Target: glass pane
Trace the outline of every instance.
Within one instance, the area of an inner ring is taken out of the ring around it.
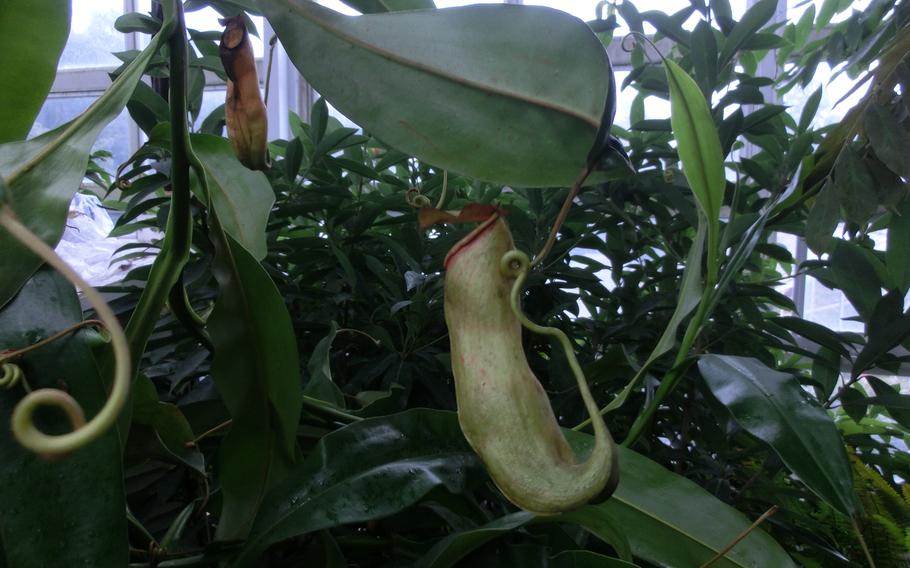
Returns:
[[[185,13],[185,18],[187,27],[198,31],[223,30],[223,26],[217,21],[223,17],[211,7],[207,7],[200,10]],[[262,57],[264,51],[261,36],[263,32],[264,20],[261,16],[251,18],[256,27],[256,32],[259,36],[254,35],[253,30],[250,30],[250,39],[254,54],[258,58]]]
[[[787,12],[787,21],[796,22],[810,5],[814,5],[817,17],[825,0],[791,0]],[[854,10],[859,11],[864,11],[870,4],[872,0],[853,0],[850,8],[836,15],[832,18],[831,22],[835,23],[846,20]]]
[[[29,137],[34,137],[59,126],[71,120],[89,107],[96,97],[89,96],[79,97],[52,97],[45,102],[32,128]],[[106,150],[112,153],[114,161],[108,161],[102,165],[110,170],[129,158],[131,151],[129,131],[130,118],[125,110],[102,131],[93,147],[93,151]]]
[[[123,12],[123,0],[72,0],[72,11],[70,36],[61,57],[58,68],[65,69],[80,67],[94,67],[117,66],[121,63],[111,52],[123,51],[125,47],[125,35],[114,29],[114,22]]]
[[[856,83],[843,72],[832,80],[832,74],[830,66],[824,62],[819,64],[812,82],[804,89],[797,86],[783,96],[784,104],[788,106],[788,112],[798,121],[802,110],[810,96],[820,87],[822,87],[822,97],[812,125],[816,128],[837,123],[841,121],[848,110],[854,107],[866,93],[868,87],[862,87],[858,89],[842,102],[836,104]]]
[[[219,106],[224,104],[225,101],[226,89],[215,89],[213,90],[207,90],[203,92],[203,97],[200,111],[198,119],[195,125],[197,129],[201,126],[203,122],[213,110]]]
[[[523,4],[528,5],[546,6],[565,11],[585,21],[593,20],[597,17],[596,10],[599,0],[525,0]],[[672,14],[691,6],[690,0],[635,0],[634,5],[641,12],[654,10]],[[730,0],[731,9],[734,19],[739,19],[746,10],[747,0]],[[620,27],[613,34],[618,38],[630,31],[623,21],[619,18]],[[698,13],[685,22],[684,28],[692,29],[697,21]],[[656,30],[646,22],[644,28],[646,33],[653,34]],[[607,9],[605,5],[602,16],[607,17]],[[441,0],[436,0],[438,6]]]

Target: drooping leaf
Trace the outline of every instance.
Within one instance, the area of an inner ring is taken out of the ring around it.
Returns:
[[[347,17],[305,0],[264,0],[259,3],[301,74],[338,110],[387,143],[433,165],[483,180],[533,187],[571,184],[585,165],[609,105],[611,73],[603,45],[587,25],[566,13],[542,7],[505,5],[477,5],[441,10],[417,11]]]
[[[469,480],[480,473],[480,463],[461,433],[454,412],[414,409],[400,414],[361,421],[334,432],[322,438],[308,458],[296,466],[285,481],[274,488],[266,497],[246,545],[233,567],[258,566],[257,559],[268,546],[282,540],[326,528],[387,517],[417,503],[433,489],[444,488],[455,493],[463,492]]]
[[[222,539],[245,538],[267,490],[284,476],[296,457],[296,435],[302,401],[302,393],[296,342],[289,314],[280,293],[266,272],[245,249],[217,227],[212,233],[217,253],[212,269],[219,286],[219,295],[206,326],[216,351],[210,372],[233,421],[231,427],[220,448],[218,469],[223,499],[223,506],[217,534]]]
[[[868,321],[866,328],[867,341],[865,346],[854,361],[852,376],[856,377],[868,369],[881,357],[903,342],[910,334],[910,312],[905,313],[903,308],[904,300],[903,295],[893,290],[878,301]]]
[[[820,86],[807,100],[800,114],[800,117],[797,129],[800,132],[805,132],[811,125],[813,119],[814,119],[820,104],[822,93],[822,89]],[[814,5],[809,7],[814,9]]]
[[[64,230],[69,204],[81,181],[87,165],[92,145],[105,126],[119,115],[129,99],[147,64],[173,29],[174,24],[173,20],[167,22],[146,48],[129,64],[106,91],[81,115],[69,123],[28,141],[6,143],[0,146],[0,174],[5,180],[13,210],[26,226],[48,244],[56,245]],[[0,307],[7,303],[25,281],[41,264],[40,260],[16,241],[4,229],[0,231]]]
[[[24,449],[11,435],[9,419],[15,405],[25,394],[20,386],[8,390],[0,388],[0,478],[4,482],[0,494],[0,532],[7,564],[12,567],[125,566],[128,561],[127,527],[124,512],[126,507],[119,437],[116,429],[112,429],[93,442],[62,459],[50,461]],[[24,347],[82,320],[82,309],[74,289],[64,278],[44,268],[29,279],[18,295],[0,313],[0,350]],[[19,362],[31,387],[66,388],[84,408],[87,419],[97,414],[107,398],[105,383],[100,376],[85,336],[77,332],[26,355]],[[38,427],[49,433],[62,433],[70,430],[68,422],[55,413],[38,411]]]
[[[331,348],[337,333],[338,328],[336,323],[332,322],[329,332],[317,345],[310,356],[307,367],[308,375],[303,393],[307,396],[331,403],[340,408],[345,408],[344,395],[332,379],[331,364]]]
[[[715,397],[726,406],[738,423],[747,431],[770,446],[782,460],[809,488],[835,508],[848,515],[855,512],[851,470],[842,439],[828,413],[804,391],[794,376],[768,368],[754,358],[716,355],[704,355],[699,361],[699,370]]]
[[[834,186],[837,192],[846,220],[862,225],[866,223],[876,211],[878,206],[878,198],[876,192],[877,185],[866,163],[858,154],[850,148],[845,148],[837,162],[834,177]]]
[[[876,377],[870,376],[866,378],[876,395],[868,400],[868,402],[884,406],[891,417],[897,422],[906,428],[910,428],[910,395],[901,394],[899,390]]]
[[[204,134],[198,134],[191,137],[193,149],[205,168],[211,198],[220,222],[227,233],[257,260],[264,258],[267,252],[266,239],[266,227],[271,209],[275,199],[275,194],[266,177],[262,172],[248,169],[236,159],[230,143],[225,138]]]
[[[184,415],[176,405],[160,401],[154,385],[147,377],[140,375],[133,383],[133,397],[132,418],[133,424],[143,425],[151,428],[162,446],[165,461],[178,461],[195,470],[202,475],[206,475],[204,456],[191,443],[195,437],[193,431]]]
[[[54,0],[5,0],[0,13],[0,53],[5,54],[2,70],[2,83],[4,87],[0,91],[0,144],[24,139],[28,134],[54,81],[57,65],[70,31],[71,3]]]
[[[816,197],[815,202],[810,211],[805,228],[805,237],[808,247],[817,254],[825,253],[833,240],[833,234],[840,219],[840,203],[837,191],[831,182],[826,182]]]
[[[838,240],[830,256],[831,275],[835,284],[846,296],[858,313],[866,320],[870,318],[881,297],[882,283],[879,279],[873,261],[860,246],[852,242]]]

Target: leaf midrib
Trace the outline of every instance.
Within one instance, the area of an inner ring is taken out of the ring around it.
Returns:
[[[438,68],[406,58],[352,36],[331,23],[320,18],[295,3],[289,6],[297,13],[329,34],[375,55],[379,56],[406,67],[425,72],[429,74],[448,81],[485,92],[516,100],[572,117],[598,129],[600,125],[600,117],[595,118],[567,107],[548,101],[508,90],[495,87],[452,74]],[[368,17],[372,15],[366,15],[358,17]],[[345,18],[348,16],[339,16]]]

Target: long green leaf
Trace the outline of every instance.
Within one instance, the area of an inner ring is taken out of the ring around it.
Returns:
[[[752,524],[745,515],[716,498],[697,485],[633,451],[619,446],[620,482],[615,494],[606,503],[585,507],[623,528],[634,556],[665,568],[688,568],[700,566],[715,556]],[[795,564],[776,541],[759,527],[713,564],[713,568],[754,568],[758,567],[795,568]],[[593,436],[574,432],[565,432],[575,451],[582,452],[592,444]]]
[[[128,560],[127,527],[124,512],[126,508],[118,431],[113,429],[85,447],[60,460],[50,461],[24,449],[13,439],[8,418],[24,393],[21,386],[8,390],[0,389],[0,473],[3,485],[0,495],[0,533],[7,564],[11,567],[125,566]],[[62,277],[46,269],[37,272],[25,285],[17,296],[0,313],[0,351],[25,346],[82,320],[82,310],[74,288]],[[85,337],[78,333],[73,336],[62,338],[25,356],[19,361],[31,386],[59,388],[64,381],[70,393],[83,407],[88,417],[95,416],[106,400],[106,390]],[[39,427],[50,433],[69,431],[68,422],[53,413],[38,412]]]
[[[852,473],[843,442],[832,419],[824,409],[804,391],[794,376],[768,368],[754,358],[714,355],[705,355],[699,361],[699,370],[715,397],[728,408],[735,419],[744,429],[773,448],[787,466],[813,491],[835,508],[848,515],[855,512],[852,478]]]
[[[742,47],[744,43],[773,18],[779,0],[759,0],[756,4],[750,7],[742,19],[737,22],[730,32],[725,41],[719,60],[719,68],[723,69],[733,58],[738,50]]]
[[[720,211],[725,191],[724,159],[716,126],[705,98],[695,81],[673,61],[664,60],[669,87],[671,107],[671,126],[677,142],[677,149],[686,177],[700,207],[708,222],[708,275],[713,280],[717,265]]]
[[[898,290],[902,295],[906,295],[910,287],[910,257],[907,253],[910,249],[910,198],[905,197],[892,214],[888,229],[886,260],[890,287]]]
[[[261,566],[256,560],[268,546],[282,540],[326,528],[386,517],[414,505],[433,489],[444,488],[457,493],[465,489],[466,478],[480,474],[480,462],[461,434],[454,412],[415,409],[396,415],[361,421],[323,437],[306,460],[294,468],[286,480],[272,490],[264,502],[245,548],[235,562],[234,567]]]
[[[242,165],[235,157],[230,143],[224,138],[203,134],[191,136],[193,149],[205,168],[212,202],[220,222],[228,234],[248,251],[257,260],[263,259],[267,253],[266,236],[266,227],[272,206],[275,200],[275,194],[266,177],[262,172],[250,170]]]
[[[25,139],[53,83],[59,58],[69,35],[71,3],[64,0],[5,0],[0,11],[0,53],[6,54],[0,75],[4,87],[0,91],[0,144]]]
[[[0,174],[8,185],[10,205],[25,225],[49,245],[56,245],[63,233],[69,204],[84,174],[92,146],[103,128],[119,115],[129,99],[147,64],[173,30],[174,22],[168,21],[142,52],[129,64],[109,88],[81,115],[69,123],[31,140],[0,145]],[[7,303],[29,276],[41,265],[41,261],[21,245],[5,231],[0,231],[0,307]]]
[[[211,372],[220,394],[233,420],[231,428],[221,445],[219,456],[219,476],[223,498],[223,506],[217,534],[220,539],[245,538],[267,490],[283,477],[296,457],[296,435],[302,401],[297,347],[290,318],[280,293],[266,272],[250,254],[218,227],[212,232],[217,254],[212,269],[219,286],[219,295],[207,326],[215,351]]]
[[[340,111],[385,142],[434,165],[480,179],[518,186],[535,187],[569,185],[584,167],[609,105],[611,76],[605,49],[588,26],[568,14],[543,7],[503,5],[479,5],[456,8],[346,17],[306,0],[261,0],[261,6],[296,66],[313,86]]]

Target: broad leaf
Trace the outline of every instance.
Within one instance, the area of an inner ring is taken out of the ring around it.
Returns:
[[[290,318],[280,293],[266,272],[246,250],[216,226],[212,232],[217,252],[212,269],[219,286],[219,295],[207,326],[215,351],[211,372],[223,400],[233,420],[231,428],[221,445],[219,456],[219,476],[223,498],[222,516],[218,526],[218,536],[223,539],[242,538],[246,535],[265,493],[290,467],[296,455],[296,435],[302,401],[297,347]]]
[[[342,113],[385,142],[435,166],[484,180],[529,187],[569,185],[585,166],[604,119],[610,120],[611,70],[603,45],[587,25],[570,15],[544,7],[504,5],[477,5],[456,8],[347,17],[305,0],[261,0],[261,6],[296,66],[310,83]]]
[[[266,238],[266,227],[271,209],[275,199],[275,194],[266,177],[262,172],[249,170],[236,159],[230,143],[224,138],[201,134],[192,136],[193,149],[205,168],[211,199],[219,220],[226,232],[257,260],[263,259],[267,253]]]
[[[129,99],[147,64],[173,29],[174,21],[169,21],[150,43],[123,71],[109,88],[80,116],[65,125],[30,140],[0,145],[0,173],[8,187],[10,203],[21,221],[33,232],[50,245],[56,245],[64,230],[69,204],[83,177],[94,142],[105,126],[119,115]],[[25,281],[41,264],[40,260],[16,241],[5,230],[0,230],[0,297],[0,307],[7,303]]]
[[[29,566],[54,567],[91,566],[125,566],[128,560],[127,527],[124,512],[126,508],[119,438],[116,429],[112,429],[93,442],[62,459],[50,461],[25,450],[13,439],[8,418],[25,392],[20,385],[10,390],[0,389],[0,476],[4,486],[0,494],[0,529],[6,561],[10,567]],[[37,272],[0,314],[0,351],[26,346],[82,320],[82,310],[74,288],[62,277],[44,268]],[[106,401],[107,392],[83,333],[76,333],[26,355],[19,362],[32,388],[65,386],[84,409],[87,418],[94,416]],[[63,433],[71,428],[55,413],[38,411],[39,427],[49,433]]]
[[[306,460],[295,467],[286,480],[268,494],[246,545],[233,567],[258,566],[257,559],[268,546],[282,540],[326,528],[386,517],[416,504],[433,489],[444,488],[456,493],[464,491],[468,478],[481,474],[479,460],[463,438],[454,412],[415,409],[396,415],[360,421],[323,437]]]
[[[815,400],[810,398],[795,377],[766,367],[756,359],[735,356],[705,355],[699,361],[699,370],[715,397],[726,406],[739,424],[747,431],[773,448],[783,461],[809,488],[834,507],[848,515],[856,511],[852,483],[852,473],[843,442],[830,416]]]
[[[59,58],[69,35],[71,6],[70,2],[55,0],[4,0],[0,13],[0,53],[6,54],[1,73],[3,87],[0,91],[0,144],[24,139],[28,134],[53,83]]]
[[[633,451],[619,446],[620,482],[615,494],[603,504],[586,506],[584,510],[603,517],[623,530],[635,557],[666,568],[688,568],[701,565],[713,558],[751,525],[751,521],[739,511],[719,500],[694,483]],[[795,567],[793,563],[778,543],[759,527],[711,566],[718,568]],[[593,436],[566,430],[566,436],[575,451],[581,453],[593,444]]]

